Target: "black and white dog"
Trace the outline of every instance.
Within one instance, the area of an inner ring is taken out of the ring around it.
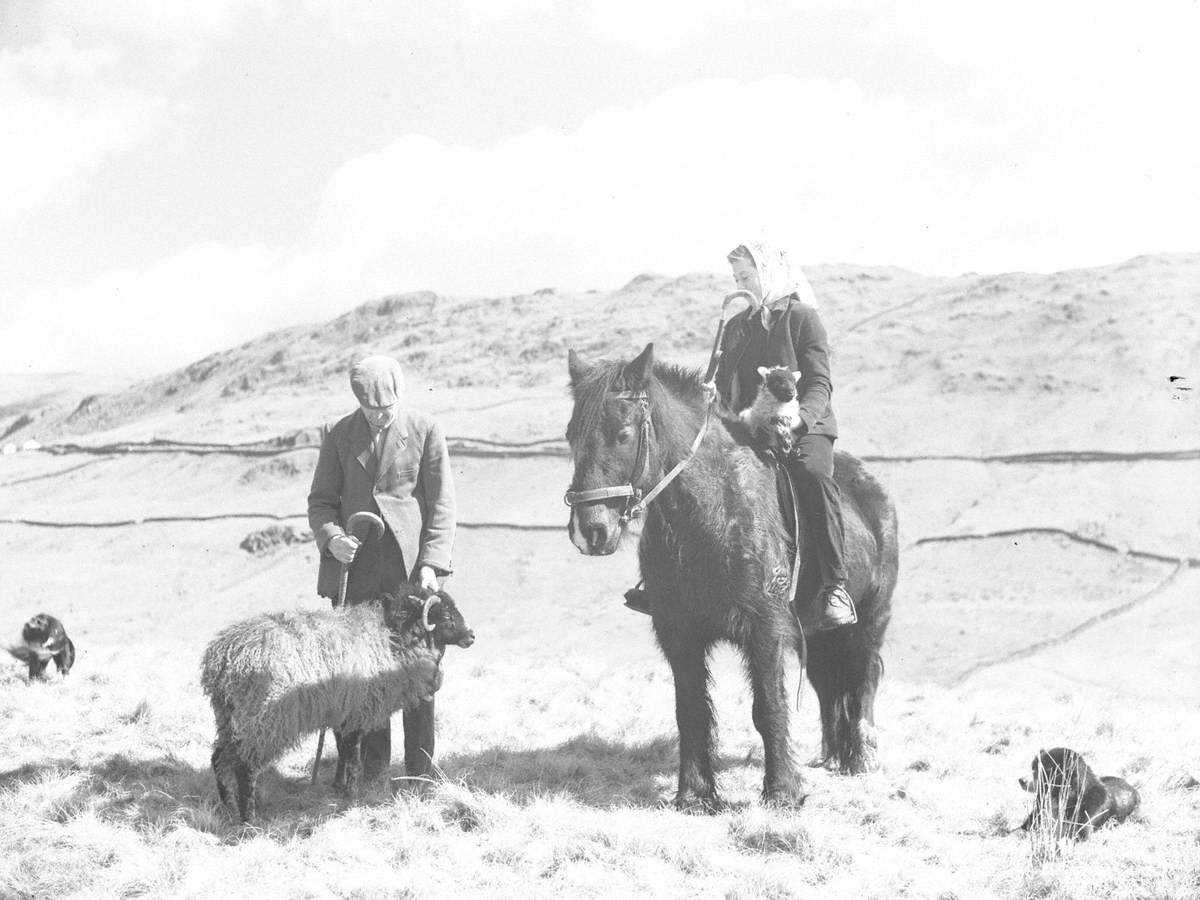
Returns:
[[[22,630],[22,642],[9,647],[10,655],[28,664],[29,678],[44,677],[49,661],[53,659],[59,672],[66,676],[74,664],[76,653],[74,644],[67,635],[61,621],[47,613],[39,613],[26,622]]]

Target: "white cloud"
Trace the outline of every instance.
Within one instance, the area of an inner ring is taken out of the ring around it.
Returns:
[[[25,49],[0,51],[0,120],[10,124],[0,148],[0,231],[19,222],[26,214],[46,204],[67,199],[79,188],[82,176],[111,157],[130,148],[149,133],[154,115],[161,104],[160,98],[124,88],[108,80],[119,64],[119,56],[112,48],[80,49],[64,38],[57,37]]]
[[[762,23],[782,18],[808,17],[813,14],[813,8],[827,5],[816,0],[808,0],[803,4],[790,0],[584,0],[576,5],[591,30],[600,38],[613,43],[626,45],[646,53],[663,54],[699,41],[733,25],[746,22]]]
[[[854,84],[777,77],[748,85],[713,80],[676,88],[639,107],[601,110],[572,132],[532,131],[483,150],[444,146],[426,138],[404,137],[384,150],[350,162],[335,175],[325,193],[316,239],[318,247],[359,258],[364,291],[417,282],[452,291],[477,292],[531,289],[550,282],[578,287],[618,283],[642,268],[679,269],[718,267],[726,249],[749,233],[776,232],[797,240],[820,233],[854,228],[858,213],[838,206],[852,178],[885,164],[905,138],[905,116],[894,104],[869,100]],[[751,123],[740,130],[729,123]]]
[[[0,355],[7,371],[34,370],[102,371],[145,375],[172,368],[244,339],[279,323],[285,270],[277,253],[261,247],[232,248],[217,244],[197,245],[140,269],[110,270],[84,285],[51,285],[24,299],[0,331]]]

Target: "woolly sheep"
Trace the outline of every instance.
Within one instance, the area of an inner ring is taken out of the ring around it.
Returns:
[[[213,706],[217,734],[211,759],[222,804],[234,796],[241,821],[250,823],[256,816],[254,789],[258,773],[308,734],[326,726],[342,732],[342,752],[347,754],[348,792],[356,798],[361,775],[360,734],[386,725],[394,711],[415,707],[441,686],[440,660],[446,645],[470,646],[474,637],[449,595],[404,584],[399,591],[376,601],[331,610],[282,612],[257,616],[227,627],[205,648],[200,681]]]

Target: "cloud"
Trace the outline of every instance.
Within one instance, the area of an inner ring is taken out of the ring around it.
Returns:
[[[811,0],[802,5],[790,0],[585,0],[575,5],[590,29],[596,36],[611,43],[625,45],[645,53],[659,55],[699,42],[727,28],[748,22],[762,24],[783,18],[810,17],[826,4],[817,0]]]
[[[351,161],[334,175],[324,195],[315,242],[336,255],[357,257],[364,291],[413,281],[453,291],[477,292],[533,289],[548,282],[579,287],[618,283],[642,268],[677,270],[718,266],[726,249],[753,233],[772,232],[800,241],[807,233],[855,230],[858,211],[840,208],[838,199],[861,173],[887,164],[893,148],[904,142],[905,116],[895,104],[869,100],[854,83],[775,77],[745,85],[726,80],[700,82],[670,90],[640,106],[607,109],[590,116],[574,132],[531,131],[484,149],[442,145],[427,138],[407,136],[381,151]]]
[[[172,368],[241,341],[279,323],[287,272],[278,253],[262,247],[233,248],[218,244],[200,244],[140,269],[113,269],[82,285],[50,285],[29,296],[13,311],[0,334],[0,359],[5,360],[5,371],[100,371],[145,375]]]
[[[0,51],[0,120],[21,125],[9,128],[0,146],[0,231],[21,221],[26,214],[46,204],[70,198],[79,188],[85,175],[110,158],[129,149],[149,134],[156,111],[161,108],[161,99],[121,87],[108,80],[119,65],[119,55],[111,48],[81,49],[61,36],[23,49]]]

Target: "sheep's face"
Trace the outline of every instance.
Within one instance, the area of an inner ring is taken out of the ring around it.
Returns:
[[[428,624],[432,631],[434,642],[440,646],[456,645],[465,649],[474,643],[475,637],[473,630],[468,626],[453,600],[443,592],[436,592],[437,599],[429,609],[428,616]]]
[[[403,585],[396,595],[389,598],[386,615],[388,627],[397,632],[413,630],[432,636],[432,642],[441,647],[454,645],[466,648],[474,643],[474,632],[467,624],[452,598],[443,591],[430,591],[411,585]]]

